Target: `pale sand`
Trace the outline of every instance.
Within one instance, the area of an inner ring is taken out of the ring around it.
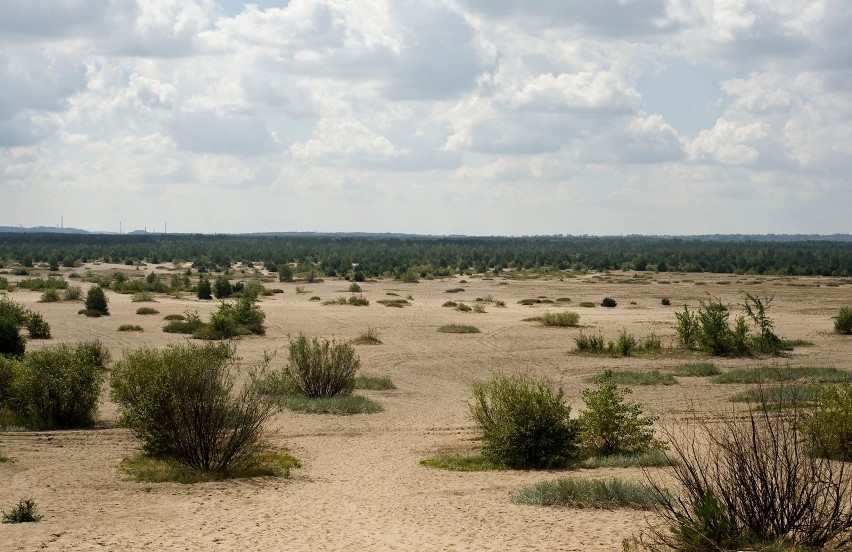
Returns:
[[[816,346],[797,349],[790,359],[715,360],[723,368],[773,363],[830,366],[851,369],[852,339],[832,334],[832,318],[840,306],[852,303],[851,287],[795,287],[788,284],[824,284],[831,279],[662,274],[654,278],[678,283],[647,285],[601,281],[590,276],[575,279],[514,281],[471,279],[464,285],[453,279],[406,284],[387,280],[362,284],[369,307],[327,306],[307,300],[314,294],[326,299],[347,294],[348,281],[309,284],[266,284],[286,291],[260,302],[267,316],[267,335],[237,341],[244,371],[259,361],[265,351],[279,350],[274,367],[285,362],[288,334],[350,339],[370,325],[381,331],[382,346],[355,346],[362,359],[362,373],[391,376],[398,390],[365,393],[385,406],[381,414],[341,417],[280,412],[270,426],[270,440],[303,460],[291,479],[261,478],[191,485],[130,482],[115,466],[139,450],[130,432],[116,426],[117,408],[104,397],[97,430],[0,434],[0,451],[15,461],[0,464],[0,509],[10,509],[21,496],[33,497],[45,519],[38,524],[0,525],[0,550],[619,550],[622,539],[637,533],[644,525],[645,513],[626,510],[575,510],[512,505],[508,497],[521,486],[561,476],[643,478],[640,470],[618,469],[566,472],[509,471],[460,473],[424,468],[417,462],[438,452],[475,450],[474,431],[467,411],[470,383],[496,370],[534,372],[559,380],[576,410],[586,377],[605,369],[666,369],[685,360],[569,356],[580,329],[544,328],[521,319],[549,311],[579,311],[585,332],[598,331],[613,340],[623,327],[641,337],[654,330],[668,346],[674,338],[674,313],[685,301],[694,306],[708,291],[729,303],[742,302],[741,290],[776,295],[771,312],[780,336],[812,340]],[[81,303],[38,304],[39,293],[17,290],[10,297],[43,313],[53,328],[52,343],[99,338],[118,357],[127,349],[183,341],[183,336],[162,333],[163,315],[197,309],[205,317],[218,303],[158,296],[158,303],[131,303],[131,296],[109,293],[111,316],[93,320],[76,314]],[[674,423],[693,407],[711,412],[732,408],[725,398],[743,387],[712,385],[700,378],[681,378],[677,386],[635,387],[632,397],[665,423]],[[462,313],[440,306],[448,300],[469,302],[489,294],[506,302],[507,309],[488,305],[485,314]],[[479,326],[482,334],[456,335],[437,333],[437,326],[451,322]],[[390,291],[414,298],[412,306],[397,310],[375,303]],[[572,298],[569,305],[520,306],[517,300],[539,296]],[[580,301],[599,301],[608,294],[619,301],[616,309],[578,307]],[[115,330],[123,322],[143,325],[144,333],[120,333]],[[161,315],[136,316],[138,306],[154,306]],[[462,285],[466,292],[448,295],[444,290]],[[631,273],[616,272],[613,279],[630,279]],[[671,297],[671,307],[659,305],[663,296]],[[296,295],[295,285],[302,285],[310,292]],[[32,349],[47,344],[30,341]]]

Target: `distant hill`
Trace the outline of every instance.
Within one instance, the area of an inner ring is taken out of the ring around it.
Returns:
[[[63,227],[64,228],[39,226],[35,227],[5,226],[0,226],[0,233],[44,233],[67,234],[90,234],[91,232],[82,229]]]

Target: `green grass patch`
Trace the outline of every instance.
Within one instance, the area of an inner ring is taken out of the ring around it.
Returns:
[[[739,403],[766,404],[770,406],[775,404],[793,407],[796,406],[800,407],[812,403],[816,401],[820,387],[813,384],[794,384],[790,385],[778,386],[757,389],[750,389],[734,395],[730,398],[731,402]]]
[[[387,307],[398,308],[402,308],[405,306],[411,305],[409,301],[405,299],[382,299],[377,301],[377,303],[381,304]]]
[[[392,390],[397,388],[389,377],[385,376],[379,376],[364,375],[360,376],[356,376],[354,380],[354,389],[379,390]]]
[[[517,504],[602,509],[626,508],[641,510],[650,510],[661,502],[661,498],[650,486],[614,478],[605,480],[596,480],[581,478],[563,478],[551,481],[545,481],[532,486],[523,488],[512,495],[511,502]]]
[[[192,320],[171,320],[163,327],[163,331],[168,333],[193,334],[205,326],[205,324],[200,320],[194,319]]]
[[[357,395],[348,395],[342,396],[310,398],[303,395],[290,395],[281,397],[280,401],[283,406],[293,411],[315,414],[325,414],[346,415],[379,413],[384,410],[380,404],[365,397]]]
[[[707,362],[698,362],[696,363],[687,363],[676,366],[673,370],[673,375],[681,377],[706,377],[720,374],[720,370],[715,364]]]
[[[446,290],[446,293],[457,293],[464,292],[465,290],[465,288],[459,287],[455,287],[457,288],[453,288]]]
[[[597,306],[596,303],[592,302],[585,301],[579,303],[579,306],[585,308],[594,308]]]
[[[476,333],[480,333],[479,329],[473,326],[469,325],[450,324],[448,325],[443,325],[438,328],[437,331],[443,333],[469,334]]]
[[[663,451],[658,449],[649,449],[642,451],[633,453],[617,454],[602,456],[594,456],[581,460],[576,467],[587,469],[614,468],[637,468],[666,467],[674,465],[674,461]]]
[[[164,317],[164,320],[169,321],[185,321],[187,317],[182,314],[169,314]]]
[[[172,460],[144,455],[126,459],[120,463],[119,468],[134,480],[141,482],[175,482],[187,484],[228,479],[270,476],[289,477],[291,469],[301,467],[300,461],[291,455],[274,453],[264,453],[256,456],[245,466],[225,471],[206,471],[194,470],[178,464]]]
[[[145,330],[139,325],[128,324],[121,324],[117,329],[117,331],[122,332],[141,332]]]
[[[742,384],[776,382],[799,381],[818,383],[828,383],[849,381],[852,374],[832,367],[796,367],[790,366],[778,367],[767,366],[747,369],[736,369],[712,377],[710,381],[719,384],[741,383]]]
[[[502,465],[494,462],[481,454],[463,455],[465,454],[443,454],[426,458],[420,461],[420,465],[427,467],[451,471],[468,472],[498,470],[506,469]]]
[[[662,373],[658,370],[650,371],[611,371],[611,380],[617,384],[622,385],[673,385],[677,383],[676,380],[672,374]],[[593,383],[597,383],[603,375],[598,375],[586,380]]]
[[[137,309],[136,314],[139,315],[154,315],[159,314],[158,310],[151,307],[141,307]]]

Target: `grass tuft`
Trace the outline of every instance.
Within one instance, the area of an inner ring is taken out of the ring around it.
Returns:
[[[699,362],[697,363],[687,363],[676,366],[673,370],[673,375],[681,377],[705,377],[720,374],[720,370],[715,364],[706,362]]]
[[[117,329],[117,331],[122,332],[141,332],[145,330],[139,325],[128,324],[121,324]]]
[[[578,463],[577,467],[588,469],[611,468],[637,468],[666,467],[674,465],[673,461],[664,451],[657,449],[650,449],[633,453],[617,454],[602,456],[593,456],[585,459]]]
[[[386,376],[379,376],[364,375],[360,376],[356,376],[354,382],[354,389],[379,390],[392,390],[397,388],[390,378]]]
[[[501,470],[506,468],[481,454],[466,455],[460,454],[442,454],[420,460],[420,465],[427,467],[451,471],[468,472],[480,471]]]
[[[781,367],[765,366],[754,368],[732,370],[712,377],[710,381],[719,384],[740,383],[744,384],[757,383],[799,381],[818,383],[847,382],[852,374],[832,367],[799,367],[787,366]]]
[[[543,482],[517,491],[511,498],[512,503],[517,504],[603,509],[624,508],[643,510],[651,509],[661,502],[661,498],[657,492],[649,486],[614,478],[606,480],[594,480],[579,478],[564,478]]]
[[[159,311],[151,307],[141,307],[137,309],[136,314],[139,315],[154,315],[159,314]]]
[[[730,398],[730,402],[743,403],[751,403],[757,405],[765,404],[770,407],[774,405],[782,404],[789,407],[802,407],[817,400],[820,387],[813,384],[793,384],[787,385],[757,389],[750,389],[734,395]]]
[[[666,373],[662,373],[658,370],[650,371],[614,371],[608,372],[611,376],[611,380],[615,383],[621,385],[673,385],[677,383],[673,375]],[[586,380],[593,383],[599,382],[604,375],[598,375]]]
[[[557,313],[545,312],[541,317],[541,324],[545,326],[558,327],[575,327],[579,322],[580,316],[578,313],[569,311]]]
[[[473,326],[467,325],[449,324],[438,327],[437,331],[443,333],[450,333],[465,334],[480,333],[479,329]]]
[[[356,395],[310,398],[303,395],[288,395],[281,398],[281,404],[287,408],[293,411],[315,414],[325,414],[346,415],[379,413],[384,410],[380,404],[365,397]]]
[[[294,457],[286,454],[266,453],[253,457],[246,466],[226,471],[206,471],[194,470],[167,459],[147,456],[139,456],[123,460],[118,467],[134,480],[140,482],[175,482],[187,484],[228,479],[269,476],[290,477],[290,469],[302,467],[300,461]]]
[[[377,345],[382,343],[379,332],[375,328],[369,327],[356,337],[350,341],[355,344],[370,345]]]

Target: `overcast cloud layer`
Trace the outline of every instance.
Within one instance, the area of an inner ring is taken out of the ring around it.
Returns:
[[[565,234],[816,233],[852,232],[852,3],[847,0],[598,0],[593,2],[486,0],[385,1],[301,0],[249,4],[220,0],[0,0],[0,225],[56,225],[64,214],[66,226],[98,230],[163,229],[179,232],[238,232],[299,230],[487,234]]]

